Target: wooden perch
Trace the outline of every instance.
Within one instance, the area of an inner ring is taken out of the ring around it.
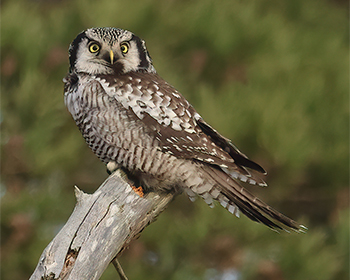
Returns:
[[[121,171],[117,170],[91,195],[83,192],[76,187],[75,192],[77,203],[73,212],[67,222],[56,236],[47,246],[40,257],[39,262],[30,280],[43,279],[69,279],[73,280],[88,279],[99,279],[106,268],[110,263],[135,237],[163,211],[173,198],[175,194],[150,192],[143,197],[138,196],[126,181],[125,175]]]

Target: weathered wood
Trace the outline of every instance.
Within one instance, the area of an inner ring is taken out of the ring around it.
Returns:
[[[175,194],[157,193],[151,192],[142,197],[136,194],[125,180],[125,176],[121,171],[117,170],[102,184],[96,192],[90,195],[82,192],[76,187],[75,191],[77,203],[70,217],[67,222],[56,236],[43,251],[38,264],[30,280],[43,279],[69,279],[73,280],[88,279],[99,279],[102,274],[111,261],[149,224],[162,212],[173,198]]]

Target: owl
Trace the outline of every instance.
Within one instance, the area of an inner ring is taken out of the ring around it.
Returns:
[[[199,195],[210,207],[216,201],[233,214],[237,216],[242,213],[252,220],[264,224],[272,229],[302,231],[304,227],[271,207],[242,187],[240,182],[261,186],[266,185],[259,174],[266,174],[265,170],[242,153],[227,139],[205,122],[188,101],[177,90],[158,75],[153,65],[144,41],[129,31],[116,28],[91,28],[82,32],[74,39],[69,48],[70,69],[64,80],[64,93],[65,103],[86,142],[99,159],[107,165],[107,169],[111,172],[119,168],[123,169],[130,177],[136,178],[145,191],[185,192],[192,201]]]

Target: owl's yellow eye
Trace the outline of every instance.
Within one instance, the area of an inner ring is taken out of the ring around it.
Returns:
[[[95,53],[99,51],[100,50],[100,46],[96,43],[94,43],[89,46],[89,50],[91,53]]]
[[[128,52],[129,48],[128,44],[126,43],[122,43],[120,46],[121,51],[124,55],[125,54]]]

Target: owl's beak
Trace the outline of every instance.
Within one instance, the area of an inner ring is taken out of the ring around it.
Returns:
[[[111,49],[109,55],[110,53],[110,61],[112,65],[114,61],[114,54],[112,50]]]

